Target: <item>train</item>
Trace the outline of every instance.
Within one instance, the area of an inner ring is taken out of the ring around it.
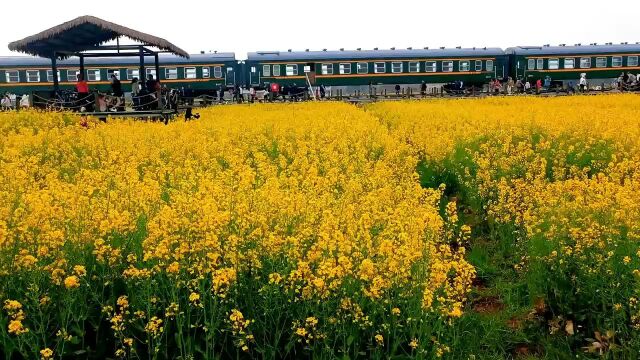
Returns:
[[[639,72],[640,43],[594,44],[586,45],[579,44],[569,45],[517,46],[504,49],[487,47],[425,48],[354,50],[257,51],[248,53],[245,60],[238,60],[233,52],[194,53],[188,59],[171,55],[160,55],[160,75],[153,66],[146,67],[144,76],[140,76],[138,58],[88,58],[85,63],[85,76],[91,88],[109,92],[109,79],[113,74],[125,84],[134,78],[146,78],[151,74],[165,85],[195,96],[235,88],[264,90],[277,83],[279,87],[322,87],[335,91],[356,92],[385,91],[400,86],[404,89],[434,88],[455,82],[480,89],[492,79],[520,79],[533,82],[539,79],[551,80],[556,87],[564,87],[578,81],[580,74],[585,73],[590,84],[611,83],[623,73]],[[42,91],[51,91],[54,76],[48,59],[26,56],[0,56],[0,92],[26,94]],[[79,70],[78,59],[71,58],[58,62],[58,77],[61,88],[73,89]],[[147,58],[145,63],[152,64],[154,59]]]

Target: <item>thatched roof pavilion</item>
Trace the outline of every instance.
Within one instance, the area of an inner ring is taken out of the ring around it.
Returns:
[[[158,53],[172,53],[182,57],[189,58],[188,53],[167,40],[138,31],[107,21],[91,16],[82,16],[23,39],[10,43],[8,47],[11,50],[51,59],[53,73],[57,72],[56,60],[76,56],[80,57],[80,70],[84,75],[84,57],[124,56],[140,56],[140,74],[144,74],[144,57],[148,55],[155,56],[156,73],[159,74]],[[139,43],[132,45],[120,45],[120,37],[128,38]],[[54,75],[54,90],[58,90],[58,79]],[[116,45],[104,45],[104,43],[114,40],[118,41]],[[149,48],[154,48],[159,50],[153,50]]]

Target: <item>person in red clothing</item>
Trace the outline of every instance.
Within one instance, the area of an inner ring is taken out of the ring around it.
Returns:
[[[89,87],[87,82],[84,78],[84,74],[78,74],[78,79],[76,85],[77,96],[77,100],[78,104],[76,105],[79,111],[83,106],[88,112],[91,101],[89,99]]]
[[[542,86],[542,80],[540,79],[539,78],[536,82],[536,90],[537,94],[540,94]]]
[[[76,89],[79,94],[88,94],[89,90],[88,84],[86,80],[84,79],[84,75],[82,74],[78,74],[78,78],[76,86]]]

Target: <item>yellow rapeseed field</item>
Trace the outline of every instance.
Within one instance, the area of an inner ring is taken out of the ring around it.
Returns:
[[[72,114],[25,112],[0,114],[0,349],[4,358],[50,359],[63,357],[152,359],[283,358],[457,358],[509,356],[522,339],[469,336],[490,323],[475,305],[487,287],[520,325],[510,332],[531,340],[531,333],[548,336],[566,352],[625,357],[640,348],[640,152],[640,98],[634,95],[540,99],[530,97],[378,103],[359,108],[340,103],[227,106],[204,109],[200,121],[163,124],[130,121],[90,122],[86,127]],[[538,344],[528,344],[539,356],[552,353]],[[504,282],[521,289],[507,297]],[[478,255],[490,247],[487,262]]]

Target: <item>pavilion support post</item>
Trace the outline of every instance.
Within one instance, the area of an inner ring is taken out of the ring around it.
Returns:
[[[58,77],[57,58],[57,54],[54,52],[51,58],[52,68],[53,80],[53,84],[54,92],[58,93],[59,91],[59,81]]]
[[[155,63],[156,77],[156,81],[159,85],[160,83],[160,74],[159,57],[158,53],[155,53],[154,56]],[[164,110],[164,105],[162,101],[161,94],[162,96],[161,87],[162,86],[158,86],[157,95],[158,103],[158,107],[160,110]]]
[[[84,64],[84,57],[81,53],[79,56],[79,63],[80,67],[79,72],[82,76],[82,79],[86,81],[85,67]]]
[[[141,87],[146,88],[146,84],[145,67],[144,63],[145,63],[144,51],[142,46],[140,46],[139,51],[139,83]]]

